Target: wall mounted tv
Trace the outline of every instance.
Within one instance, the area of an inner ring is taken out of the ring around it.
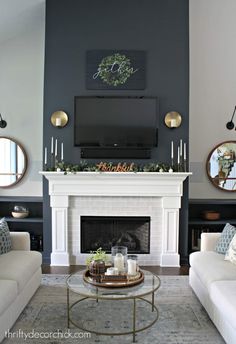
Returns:
[[[149,150],[153,147],[157,146],[158,118],[158,105],[157,98],[137,97],[75,97],[75,116],[74,139],[75,146],[87,148],[87,150],[82,150],[82,156],[88,152],[98,152],[91,154],[97,157],[111,157],[126,157],[135,151],[140,150]]]

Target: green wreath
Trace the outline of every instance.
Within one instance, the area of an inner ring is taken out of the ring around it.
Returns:
[[[118,54],[120,53],[114,53],[116,54],[104,57],[99,65],[99,71],[100,71],[99,75],[103,82],[109,85],[116,86],[121,85],[119,84],[124,84],[127,80],[133,73],[133,69],[130,62],[129,58],[128,58],[124,55]],[[116,65],[117,65],[119,66],[116,70],[117,71],[111,71],[111,67]],[[120,65],[121,66],[123,67],[119,70]]]

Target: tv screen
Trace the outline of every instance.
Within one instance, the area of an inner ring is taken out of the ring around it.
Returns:
[[[156,98],[137,98],[105,97],[75,97],[75,145],[83,147],[113,147],[122,148],[126,147],[139,148],[149,148],[157,145],[158,110]]]

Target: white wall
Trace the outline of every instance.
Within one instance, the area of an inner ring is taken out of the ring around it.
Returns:
[[[212,148],[219,143],[228,140],[236,140],[236,130],[228,131],[225,126],[230,119],[236,102],[236,21],[235,17],[236,11],[236,0],[190,0],[190,79],[190,167],[194,174],[190,181],[190,198],[236,198],[235,193],[225,192],[214,187],[208,179],[205,170],[205,166],[207,157]]]
[[[0,112],[2,116],[7,122],[7,126],[4,130],[0,128],[0,136],[8,136],[14,138],[22,144],[26,151],[28,158],[28,166],[26,174],[20,182],[15,186],[5,189],[0,189],[0,196],[6,195],[11,196],[42,196],[42,178],[38,175],[38,171],[41,170],[42,162],[43,113],[43,85],[44,63],[44,46],[45,24],[45,10],[44,1],[38,0],[35,9],[32,21],[32,15],[27,15],[25,20],[17,30],[4,40],[0,40]],[[17,6],[21,6],[20,0]]]

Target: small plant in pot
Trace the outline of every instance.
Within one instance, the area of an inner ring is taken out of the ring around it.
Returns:
[[[106,268],[107,263],[108,265],[109,259],[105,251],[103,251],[101,247],[95,251],[91,251],[90,256],[88,257],[86,261],[87,267],[89,271],[91,276],[93,276],[96,281],[100,281],[101,275],[105,274]]]

